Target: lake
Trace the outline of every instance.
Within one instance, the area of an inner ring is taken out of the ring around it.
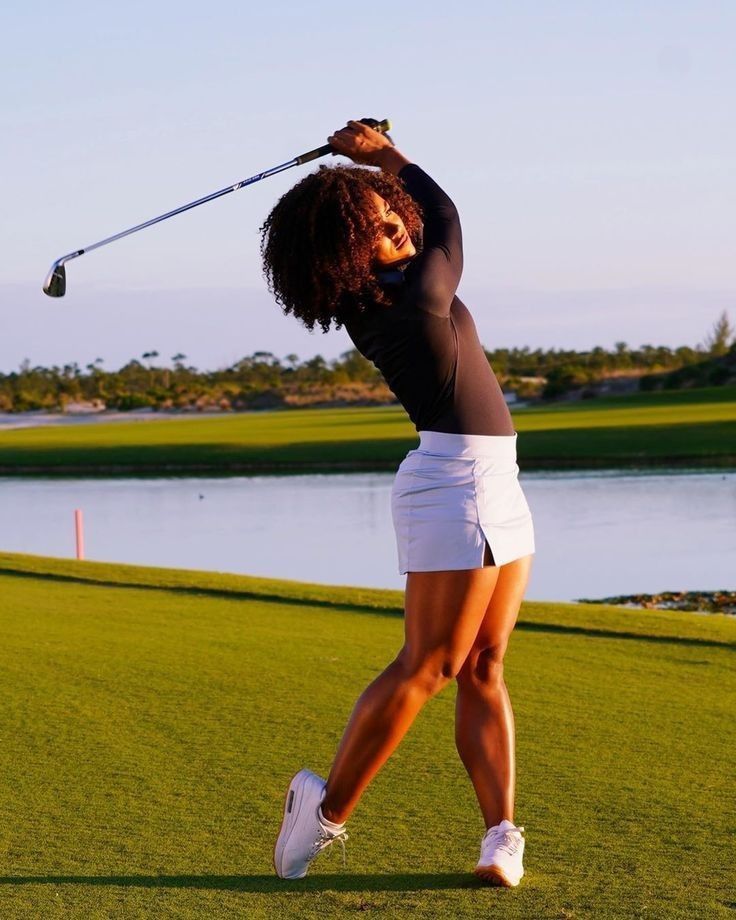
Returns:
[[[6,551],[69,557],[74,555],[73,509],[82,508],[85,518],[87,559],[250,574],[325,583],[401,588],[405,580],[397,571],[395,541],[390,512],[391,473],[351,474],[212,478],[90,479],[0,478],[0,548]],[[656,473],[523,473],[521,480],[535,519],[537,550],[527,598],[543,600],[565,600],[667,590],[710,590],[734,587],[736,571],[736,472]]]

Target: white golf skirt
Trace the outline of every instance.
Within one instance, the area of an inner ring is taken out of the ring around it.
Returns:
[[[517,434],[502,436],[468,435],[420,430],[420,447],[409,452],[399,466],[391,491],[391,507],[398,548],[399,572],[472,569],[483,567],[486,541],[490,550],[491,564],[499,566],[535,552],[534,533],[531,513],[519,482],[516,450]]]

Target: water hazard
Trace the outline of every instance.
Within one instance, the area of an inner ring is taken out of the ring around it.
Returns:
[[[391,473],[264,477],[78,480],[0,478],[0,548],[7,551],[70,557],[74,555],[74,508],[84,510],[87,559],[242,573],[326,583],[402,588],[405,579],[398,574],[390,505]],[[521,480],[535,519],[537,551],[527,598],[562,600],[668,590],[733,588],[736,570],[736,472],[666,474],[604,473],[529,473]]]

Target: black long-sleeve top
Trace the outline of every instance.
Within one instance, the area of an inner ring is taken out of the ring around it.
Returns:
[[[380,370],[390,388],[404,407],[418,431],[423,430],[476,435],[513,435],[513,423],[500,387],[483,350],[471,314],[455,293],[461,277],[463,262],[461,226],[457,209],[445,192],[417,165],[412,163],[401,168],[398,176],[409,193],[424,209],[423,250],[403,267],[403,282],[396,288],[397,294],[393,305],[371,304],[362,312],[356,312],[345,320],[345,327],[356,348]]]

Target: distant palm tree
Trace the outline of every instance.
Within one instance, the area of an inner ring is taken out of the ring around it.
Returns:
[[[154,372],[152,364],[153,360],[159,356],[159,353],[154,350],[142,354],[142,359],[149,361],[149,381],[151,387],[154,383]]]

